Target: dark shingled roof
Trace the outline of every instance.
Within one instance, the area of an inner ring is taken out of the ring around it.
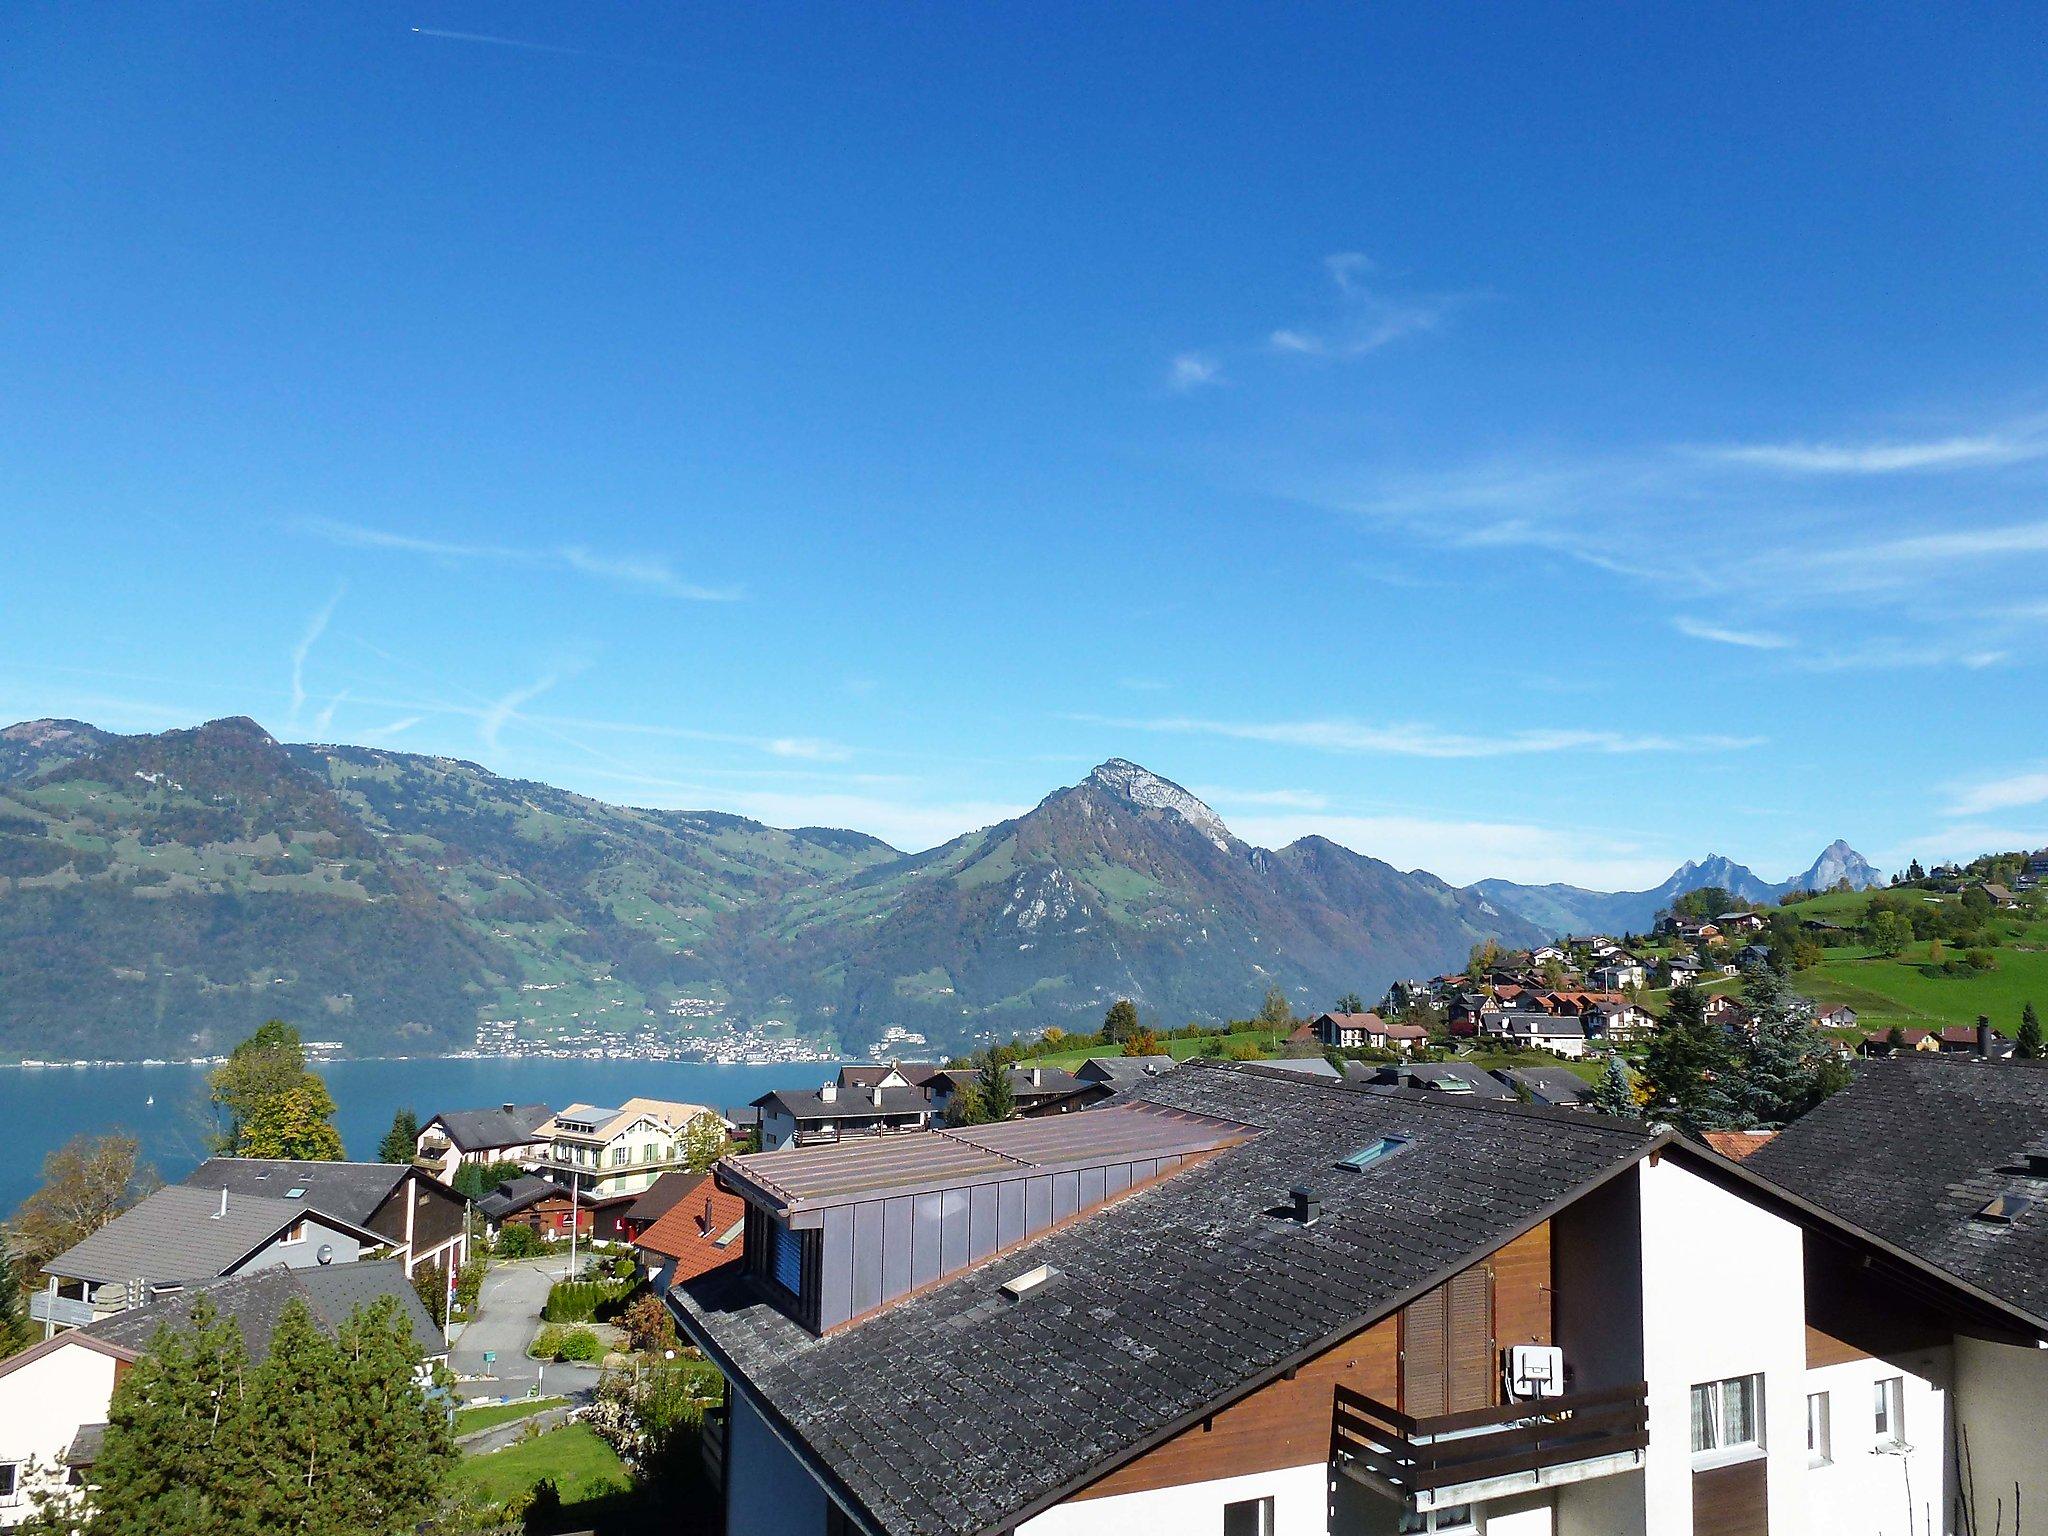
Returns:
[[[429,1122],[430,1126],[439,1125],[457,1150],[471,1152],[520,1145],[540,1139],[537,1132],[553,1118],[554,1111],[546,1103],[441,1112]]]
[[[794,1432],[847,1497],[890,1536],[958,1536],[1009,1527],[1101,1469],[1340,1339],[1528,1227],[1577,1192],[1629,1165],[1660,1139],[1633,1125],[1577,1113],[1306,1079],[1253,1066],[1189,1065],[1137,1091],[1142,1101],[1258,1127],[1258,1135],[827,1338],[814,1337],[762,1300],[744,1274],[727,1268],[675,1289],[669,1299],[688,1329]],[[1335,1161],[1391,1133],[1411,1142],[1400,1158],[1362,1172],[1338,1169]],[[1304,1182],[1322,1195],[1323,1217],[1307,1229],[1275,1211]],[[1057,1274],[1018,1302],[1005,1298],[998,1285],[1042,1263]]]
[[[2048,1062],[2004,1061],[1906,1052],[1858,1067],[1850,1085],[1780,1132],[1748,1158],[1743,1166],[2040,1321],[2048,1319],[2048,1178],[2028,1174],[2027,1148],[2048,1149]],[[1974,1219],[1989,1200],[2008,1189],[2035,1197],[2034,1209],[2008,1225]]]
[[[623,1211],[624,1218],[635,1222],[651,1224],[667,1214],[682,1200],[693,1193],[703,1181],[705,1174],[672,1170],[663,1173]]]
[[[1076,1077],[1084,1081],[1102,1083],[1119,1088],[1141,1085],[1173,1069],[1177,1065],[1169,1055],[1159,1054],[1135,1057],[1092,1057],[1083,1062],[1076,1072]]]
[[[903,1115],[931,1111],[932,1103],[922,1087],[889,1087],[880,1090],[881,1103],[877,1106],[872,1089],[836,1088],[834,1099],[826,1101],[819,1089],[797,1090],[775,1090],[754,1101],[754,1106],[763,1109],[777,1105],[794,1120],[844,1120],[876,1115]]]
[[[140,1279],[159,1284],[216,1278],[310,1212],[304,1204],[266,1197],[230,1195],[225,1214],[217,1191],[180,1185],[160,1188],[47,1264],[50,1273],[100,1284]]]
[[[188,1320],[196,1298],[204,1295],[221,1314],[235,1318],[252,1362],[262,1360],[284,1309],[292,1299],[304,1300],[317,1320],[331,1333],[357,1311],[388,1295],[395,1299],[423,1353],[441,1354],[447,1350],[440,1333],[397,1260],[377,1260],[315,1268],[293,1269],[275,1267],[218,1280],[97,1321],[81,1332],[121,1349],[140,1351],[148,1346],[160,1325],[180,1326]]]
[[[208,1159],[181,1182],[188,1188],[229,1191],[234,1195],[290,1200],[297,1205],[360,1226],[365,1225],[404,1176],[411,1171],[410,1164],[395,1164],[216,1157]]]
[[[1584,1079],[1562,1067],[1534,1066],[1499,1070],[1491,1074],[1512,1087],[1519,1085],[1528,1091],[1536,1103],[1566,1106],[1583,1103],[1588,1099],[1590,1091]]]
[[[571,1192],[568,1188],[536,1175],[522,1175],[500,1185],[475,1203],[477,1211],[487,1220],[494,1223],[528,1208],[552,1196],[569,1197]],[[588,1197],[584,1195],[582,1203],[589,1204]]]

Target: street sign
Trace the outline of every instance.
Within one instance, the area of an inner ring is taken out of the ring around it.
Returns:
[[[483,1352],[483,1361],[487,1366],[495,1363],[497,1358],[496,1351],[487,1350]]]

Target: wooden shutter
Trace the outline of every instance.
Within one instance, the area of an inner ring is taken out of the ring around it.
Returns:
[[[1493,1323],[1492,1273],[1489,1266],[1479,1265],[1454,1277],[1443,1288],[1447,1295],[1448,1333],[1447,1362],[1447,1411],[1454,1412],[1493,1406],[1496,1398],[1495,1345]]]
[[[1404,1308],[1401,1317],[1401,1411],[1414,1418],[1430,1417],[1448,1412],[1448,1342],[1449,1336],[1448,1287],[1439,1287]]]

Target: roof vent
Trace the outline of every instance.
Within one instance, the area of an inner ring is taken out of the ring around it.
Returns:
[[[1318,1194],[1303,1185],[1290,1190],[1291,1214],[1294,1220],[1304,1226],[1312,1226],[1320,1220],[1322,1213],[1322,1203]]]
[[[2029,1211],[2034,1203],[2032,1197],[2009,1190],[2001,1192],[1975,1213],[1973,1219],[1981,1223],[2002,1226],[2009,1225],[2017,1221]]]
[[[821,1086],[820,1093],[820,1102],[828,1104],[836,1102],[838,1087],[836,1083],[828,1081]]]
[[[871,1091],[873,1105],[879,1108],[883,1103],[884,1091],[882,1087],[877,1084]]]
[[[1058,1271],[1051,1266],[1042,1264],[1020,1274],[999,1286],[1002,1293],[1013,1301],[1018,1301],[1040,1288],[1057,1275]]]
[[[2028,1174],[2035,1177],[2048,1178],[2048,1143],[2040,1143],[2025,1149],[2022,1155]]]

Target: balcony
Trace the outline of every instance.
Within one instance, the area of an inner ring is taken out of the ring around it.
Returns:
[[[1426,1511],[1619,1473],[1640,1466],[1647,1439],[1646,1383],[1639,1383],[1420,1419],[1413,1418],[1341,1385],[1334,1390],[1332,1462],[1340,1472],[1416,1511]]]
[[[91,1301],[50,1294],[46,1291],[33,1291],[28,1296],[28,1315],[32,1320],[53,1325],[60,1328],[76,1328],[91,1325],[101,1314]]]

